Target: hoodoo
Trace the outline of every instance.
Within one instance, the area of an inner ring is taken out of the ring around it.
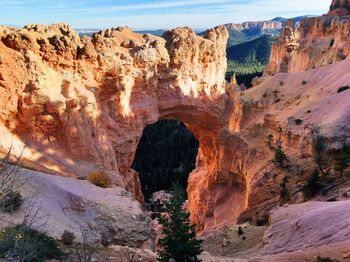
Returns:
[[[348,16],[350,8],[348,1],[333,1],[329,13],[320,17],[303,19],[297,28],[292,20],[286,23],[285,27],[282,31],[277,43],[273,45],[269,63],[265,71],[268,74],[274,74],[280,72],[301,72],[327,65],[339,61],[343,60],[350,56],[350,45],[348,40],[350,27],[350,19]]]

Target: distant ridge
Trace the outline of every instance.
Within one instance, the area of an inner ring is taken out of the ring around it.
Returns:
[[[224,25],[228,30],[230,34],[228,42],[228,47],[232,46],[246,42],[251,41],[260,37],[263,35],[278,36],[285,24],[288,19],[281,17],[277,17],[273,19],[265,21],[255,21],[239,23],[229,23]],[[301,20],[305,18],[316,17],[312,15],[303,15],[305,16],[300,16],[292,18],[296,23],[297,26]]]

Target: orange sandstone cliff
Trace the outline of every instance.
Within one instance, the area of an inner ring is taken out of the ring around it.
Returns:
[[[282,31],[279,39],[277,43],[273,45],[269,63],[265,71],[268,74],[274,74],[280,72],[300,72],[316,68],[342,60],[350,56],[350,45],[348,40],[350,27],[350,4],[347,0],[341,1],[333,0],[329,13],[320,17],[310,18],[303,19],[296,29],[293,20],[288,21]]]
[[[340,148],[339,138],[349,138],[350,110],[348,104],[350,92],[336,93],[339,87],[349,84],[350,61],[346,59],[348,52],[349,21],[347,17],[324,16],[304,20],[296,30],[291,22],[287,23],[278,43],[273,48],[270,64],[266,72],[274,75],[266,75],[262,82],[252,89],[242,92],[232,85],[226,85],[224,77],[226,70],[226,44],[228,33],[225,27],[218,27],[207,31],[204,37],[197,36],[190,28],[178,28],[165,33],[163,37],[136,34],[128,28],[116,28],[97,33],[92,38],[86,37],[81,38],[66,24],[48,26],[32,25],[19,29],[0,27],[0,118],[1,146],[5,150],[12,145],[14,153],[19,154],[24,147],[23,158],[25,166],[51,174],[76,178],[84,178],[92,171],[102,171],[112,178],[114,187],[127,188],[141,203],[143,199],[137,174],[131,168],[136,148],[145,126],[160,119],[176,119],[184,122],[198,139],[200,144],[197,166],[189,178],[188,195],[191,218],[199,231],[207,231],[239,221],[257,221],[265,216],[266,212],[280,202],[280,184],[284,177],[289,176],[289,189],[297,202],[300,188],[314,168],[312,144],[312,129],[317,125],[326,139],[330,153]],[[266,142],[269,135],[275,142],[280,131],[285,151],[290,159],[287,169],[280,169],[272,163],[273,153]]]

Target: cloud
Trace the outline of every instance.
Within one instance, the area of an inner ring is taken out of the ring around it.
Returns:
[[[169,28],[187,25],[196,28],[202,28],[211,27],[222,23],[239,22],[257,20],[268,20],[278,16],[290,17],[309,14],[319,15],[328,11],[330,0],[238,0],[169,0],[159,1],[147,0],[118,1],[102,0],[98,1],[86,0],[78,0],[74,1],[68,0],[53,1],[35,0],[0,0],[0,7],[2,11],[0,22],[6,24],[49,23],[64,21],[69,23],[76,27],[85,28],[103,28],[118,25],[128,25],[134,28],[143,29]]]

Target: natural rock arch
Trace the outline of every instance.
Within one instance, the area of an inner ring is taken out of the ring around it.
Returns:
[[[1,145],[6,147],[14,134],[14,145],[18,150],[25,143],[27,147],[23,157],[27,165],[35,169],[65,176],[84,177],[90,172],[98,170],[107,173],[113,178],[114,184],[125,187],[142,202],[142,197],[138,177],[130,167],[134,158],[138,142],[146,125],[161,119],[175,119],[183,122],[198,139],[200,146],[197,168],[191,176],[188,189],[191,218],[201,230],[236,221],[239,215],[247,206],[247,185],[245,171],[247,147],[241,139],[232,133],[239,128],[240,108],[233,103],[234,97],[228,97],[225,92],[226,52],[227,31],[223,26],[209,30],[204,37],[199,37],[190,28],[178,28],[165,33],[163,38],[150,35],[139,35],[126,28],[116,28],[97,33],[91,38],[86,37],[80,38],[68,25],[57,25],[49,26],[33,25],[20,29],[1,28],[0,32],[1,76],[1,85],[6,91],[0,102],[1,108],[0,123],[5,138]]]

